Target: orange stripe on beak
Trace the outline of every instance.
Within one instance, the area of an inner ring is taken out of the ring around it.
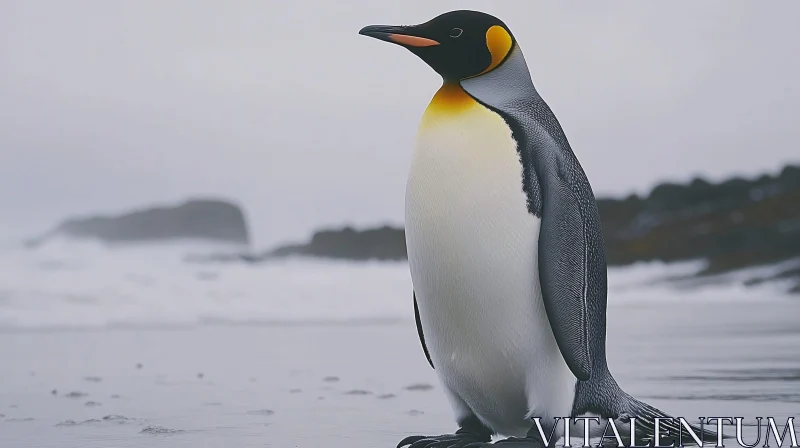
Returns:
[[[389,34],[389,38],[393,42],[402,45],[413,47],[424,47],[440,45],[440,43],[434,40],[426,38],[407,35],[399,34]]]

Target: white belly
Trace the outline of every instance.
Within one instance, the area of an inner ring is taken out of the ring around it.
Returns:
[[[499,116],[477,104],[457,114],[426,116],[420,129],[407,184],[405,225],[410,268],[426,341],[437,373],[451,397],[456,413],[464,413],[464,404],[486,424],[501,434],[523,436],[532,425],[527,416],[558,417],[570,415],[576,380],[560,354],[544,310],[538,278],[537,245],[540,220],[527,212],[526,197],[522,189],[522,168],[510,130]]]

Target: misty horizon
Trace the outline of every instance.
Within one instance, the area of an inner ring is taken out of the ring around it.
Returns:
[[[419,117],[441,82],[436,74],[404,49],[385,46],[357,34],[362,26],[377,23],[420,23],[449,9],[472,8],[495,14],[510,26],[520,42],[536,85],[560,121],[598,197],[624,197],[631,193],[644,194],[659,182],[685,182],[699,175],[713,183],[733,176],[754,177],[797,161],[800,131],[795,122],[800,102],[800,64],[788,55],[797,53],[800,33],[792,24],[800,5],[794,2],[614,3],[593,5],[456,2],[379,5],[361,0],[342,5],[306,1],[291,4],[235,2],[221,11],[213,1],[179,2],[154,7],[147,3],[115,3],[87,0],[68,5],[53,2],[46,8],[22,0],[0,4],[0,164],[0,209],[4,210],[4,233],[23,236],[43,230],[70,216],[123,212],[133,207],[175,203],[191,197],[223,197],[244,205],[259,246],[304,239],[317,227],[349,224],[357,227],[402,223],[407,169]]]

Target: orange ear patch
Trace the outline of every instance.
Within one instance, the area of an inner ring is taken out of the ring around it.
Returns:
[[[497,25],[490,27],[486,34],[486,38],[487,46],[491,55],[491,62],[488,68],[484,70],[481,74],[491,71],[499,65],[506,57],[511,50],[513,41],[509,33],[501,26]]]

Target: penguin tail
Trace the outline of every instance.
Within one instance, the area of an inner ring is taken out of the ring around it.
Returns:
[[[659,433],[663,444],[669,444],[671,438],[674,442],[676,447],[685,446],[702,446],[709,443],[715,446],[719,435],[714,431],[707,429],[701,422],[700,426],[694,424],[687,419],[680,419],[672,416],[658,409],[623,392],[625,399],[625,412],[619,416],[622,421],[632,423],[631,434],[635,436],[636,445],[642,445],[641,441],[645,444],[655,439],[655,433],[656,419],[659,418]],[[731,438],[731,436],[722,434],[724,439]]]

